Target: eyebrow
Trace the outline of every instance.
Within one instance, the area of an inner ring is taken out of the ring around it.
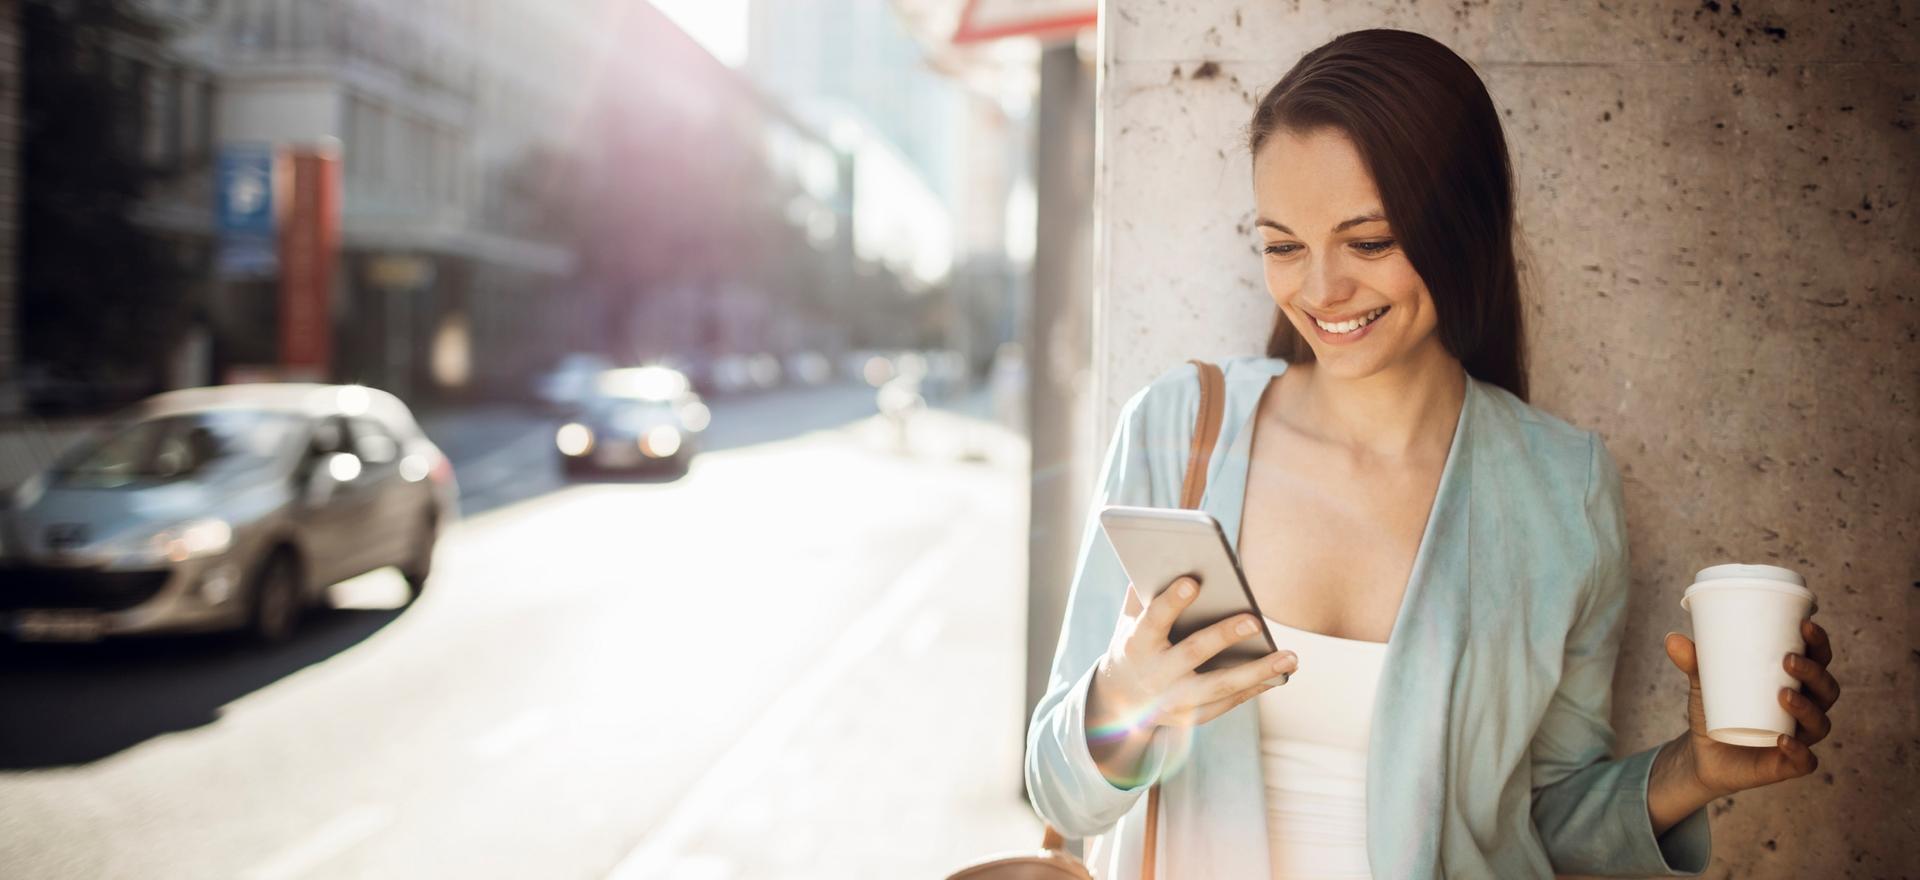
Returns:
[[[1364,223],[1385,220],[1383,213],[1376,211],[1367,214],[1351,218],[1340,223],[1334,227],[1333,232],[1338,233],[1350,228]],[[1266,226],[1274,228],[1288,235],[1298,235],[1284,225],[1263,217],[1256,219],[1256,226]]]

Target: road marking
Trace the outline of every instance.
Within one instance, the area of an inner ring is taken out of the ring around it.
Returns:
[[[326,861],[392,824],[395,811],[390,805],[360,805],[345,811],[323,825],[306,839],[282,850],[240,875],[245,880],[289,880],[305,875]]]
[[[753,723],[746,733],[694,784],[669,813],[608,875],[609,880],[649,880],[678,877],[689,860],[679,851],[712,820],[739,806],[731,799],[781,759],[784,745],[824,698],[826,692],[867,655],[875,651],[927,594],[958,565],[962,553],[983,538],[982,526],[948,531],[946,541],[914,560],[902,574],[882,591],[880,600],[847,628],[828,655],[779,696]],[[965,509],[943,521],[965,523],[980,521]]]
[[[549,714],[542,710],[531,710],[473,740],[469,746],[471,754],[483,760],[493,761],[507,756],[540,736],[551,726]]]

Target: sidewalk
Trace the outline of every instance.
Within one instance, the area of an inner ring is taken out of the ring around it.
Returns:
[[[954,526],[889,587],[884,599],[848,625],[832,653],[794,676],[795,680],[672,810],[648,831],[609,877],[726,880],[758,878],[939,877],[985,855],[1038,850],[1043,827],[1022,795],[1024,628],[1026,597],[1027,460],[1025,440],[996,425],[936,408],[915,417],[913,456],[964,475],[968,488],[949,518]],[[884,455],[894,439],[878,418],[851,428],[858,442]]]

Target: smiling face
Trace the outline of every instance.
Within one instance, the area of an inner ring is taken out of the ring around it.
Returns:
[[[1428,289],[1400,247],[1386,218],[1374,181],[1352,141],[1337,128],[1320,128],[1302,136],[1283,129],[1274,131],[1253,158],[1257,227],[1267,289],[1280,310],[1312,348],[1320,370],[1331,377],[1359,378],[1444,356],[1437,332],[1437,315]]]

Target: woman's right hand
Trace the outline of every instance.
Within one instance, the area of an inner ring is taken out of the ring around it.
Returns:
[[[1133,586],[1129,583],[1124,612],[1107,652],[1099,662],[1087,699],[1088,728],[1101,727],[1110,732],[1122,727],[1143,734],[1160,725],[1190,727],[1205,723],[1280,683],[1271,680],[1297,669],[1297,659],[1293,652],[1283,650],[1211,672],[1196,672],[1196,668],[1226,648],[1245,639],[1258,637],[1259,623],[1253,614],[1237,614],[1192,633],[1177,644],[1169,644],[1171,627],[1198,594],[1198,584],[1190,577],[1181,577],[1143,608]]]

